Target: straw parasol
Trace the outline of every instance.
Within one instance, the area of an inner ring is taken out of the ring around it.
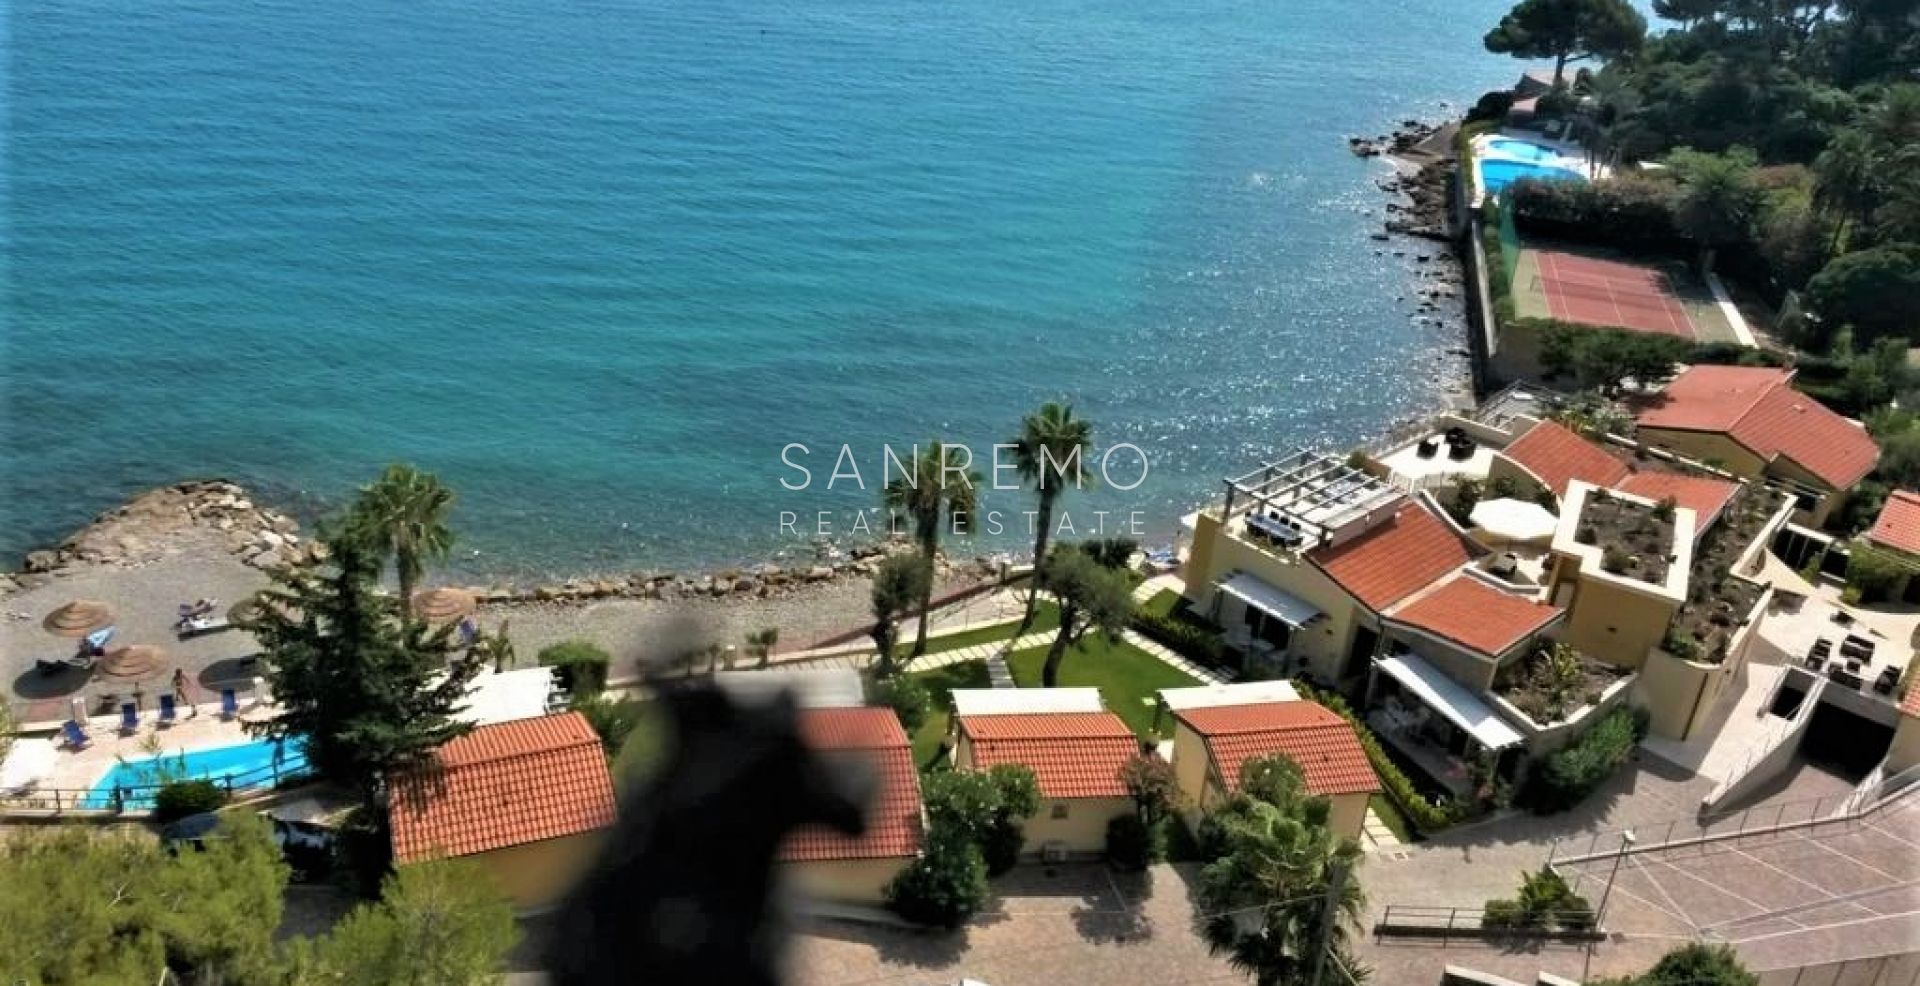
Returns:
[[[162,648],[150,645],[134,645],[116,649],[107,653],[96,666],[96,674],[111,683],[129,685],[136,684],[152,679],[164,670],[168,662],[167,654]]]
[[[413,611],[415,615],[431,623],[448,623],[475,614],[478,603],[474,595],[464,590],[448,587],[441,587],[416,593],[413,597]]]
[[[69,638],[82,638],[101,628],[113,624],[114,612],[106,603],[90,600],[74,600],[52,611],[43,619],[43,627],[52,635]]]
[[[259,594],[255,594],[239,601],[229,608],[227,616],[229,621],[234,624],[244,626],[262,619],[270,612],[289,620],[298,620],[299,614],[297,610],[280,601],[269,601]]]

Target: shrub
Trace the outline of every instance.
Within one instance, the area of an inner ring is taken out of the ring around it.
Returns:
[[[574,700],[571,704],[572,709],[581,713],[600,738],[606,753],[609,757],[617,755],[638,725],[643,714],[640,701],[628,698],[615,698],[602,694]]]
[[[924,724],[932,709],[933,701],[932,693],[919,679],[909,676],[899,675],[878,684],[878,696],[882,702],[893,709],[906,731],[910,734]]]
[[[1550,814],[1571,808],[1607,780],[1631,755],[1638,742],[1645,735],[1648,718],[1644,709],[1621,707],[1611,712],[1569,745],[1536,763],[1522,792],[1522,802],[1537,814]]]
[[[983,907],[988,897],[987,867],[979,848],[965,831],[937,823],[929,830],[923,854],[896,877],[886,888],[886,898],[890,907],[904,919],[917,923],[951,929],[960,927]]]
[[[588,641],[574,639],[551,645],[541,650],[538,655],[539,665],[552,667],[558,683],[574,697],[581,698],[597,695],[605,689],[611,657],[605,650]]]
[[[1523,873],[1517,898],[1489,899],[1483,906],[1482,927],[1504,929],[1556,929],[1570,931],[1583,931],[1594,927],[1594,913],[1587,900],[1574,892],[1561,876],[1547,866],[1535,872]]]
[[[1676,188],[1672,182],[1659,178],[1624,177],[1594,182],[1554,182],[1522,179],[1505,188],[1506,207],[1513,210],[1516,226],[1525,231],[1589,242],[1601,242],[1632,248],[1676,249],[1684,244],[1675,220]]]
[[[1495,929],[1507,929],[1523,927],[1525,918],[1524,910],[1517,901],[1506,899],[1491,899],[1485,902],[1481,922],[1482,928]]]
[[[1106,853],[1109,862],[1118,869],[1137,872],[1164,855],[1163,835],[1157,828],[1149,826],[1133,813],[1114,817],[1108,823],[1106,833]]]
[[[1465,116],[1465,122],[1470,123],[1485,121],[1499,121],[1504,119],[1510,110],[1515,98],[1512,90],[1493,90],[1483,94]]]
[[[227,801],[226,791],[209,779],[173,780],[162,786],[154,796],[153,821],[163,824],[194,815],[219,810]]]
[[[1134,630],[1196,663],[1208,666],[1221,666],[1228,663],[1226,644],[1218,633],[1174,617],[1136,611],[1131,622]]]
[[[990,875],[1002,874],[1016,863],[1025,839],[1021,823],[1038,809],[1038,790],[1032,769],[1017,765],[999,765],[986,772],[958,771],[931,774],[923,780],[924,800],[930,825],[961,833],[979,851]]]
[[[1861,602],[1875,602],[1892,596],[1912,571],[1910,567],[1896,559],[1892,555],[1869,548],[1857,543],[1850,554],[1847,572],[1847,588],[1856,591]]]

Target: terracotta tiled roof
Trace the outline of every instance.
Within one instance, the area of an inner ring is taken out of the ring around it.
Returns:
[[[1236,706],[1221,706],[1179,710],[1175,715],[1202,736],[1220,778],[1230,792],[1239,788],[1241,768],[1246,760],[1282,752],[1301,766],[1309,793],[1328,796],[1381,790],[1380,785],[1349,722],[1314,702],[1296,701]]]
[[[918,853],[922,837],[921,793],[909,741],[894,712],[888,708],[803,709],[798,715],[801,735],[825,760],[871,772],[876,788],[866,816],[866,831],[858,837],[849,837],[822,826],[805,826],[791,833],[781,847],[780,859],[789,862],[907,857]]]
[[[1391,518],[1345,544],[1309,552],[1307,556],[1341,586],[1368,607],[1378,612],[1471,560],[1472,555],[1448,525],[1416,502],[1401,507]]]
[[[1432,590],[1416,596],[1391,614],[1391,618],[1490,657],[1498,657],[1561,615],[1561,609],[1497,589],[1463,572]]]
[[[1686,368],[1668,383],[1655,403],[1637,414],[1637,423],[1643,427],[1696,431],[1727,432],[1751,410],[1766,392],[1788,385],[1793,371],[1775,368],[1708,365],[1697,365]]]
[[[1876,443],[1864,428],[1799,391],[1783,386],[1764,396],[1730,433],[1735,440],[1766,457],[1785,456],[1837,489],[1849,488],[1872,471],[1880,454]]]
[[[1621,492],[1645,497],[1656,502],[1673,496],[1674,505],[1692,510],[1694,515],[1694,538],[1704,535],[1714,520],[1740,490],[1740,484],[1707,476],[1684,476],[1676,472],[1656,472],[1650,470],[1632,474],[1616,488]]]
[[[461,856],[592,831],[610,825],[615,820],[615,795],[600,739],[583,716],[572,712],[483,726],[440,747],[430,764],[392,775],[389,812],[395,860],[407,862],[439,854]]]
[[[1786,457],[1836,489],[1848,488],[1868,474],[1878,460],[1878,448],[1863,428],[1790,387],[1791,371],[1767,368],[1695,366],[1684,371],[1667,386],[1660,402],[1637,416],[1640,427],[1723,433],[1764,458]]]
[[[1122,797],[1127,793],[1119,778],[1122,766],[1141,749],[1138,739],[1124,721],[1111,712],[1093,713],[1006,714],[959,717],[958,726],[970,741],[974,765],[981,770],[1002,764],[1022,764],[1033,769],[1041,795],[1050,798]]]
[[[1577,479],[1604,487],[1612,486],[1630,473],[1627,464],[1609,454],[1605,450],[1571,430],[1553,421],[1541,421],[1499,453],[1536,476],[1558,497],[1565,497],[1569,481]]]
[[[1920,493],[1904,490],[1895,490],[1888,496],[1875,523],[1867,535],[1868,539],[1880,545],[1914,554],[1920,554]]]
[[[1920,718],[1920,682],[1910,682],[1900,705],[1900,712],[1906,716]]]

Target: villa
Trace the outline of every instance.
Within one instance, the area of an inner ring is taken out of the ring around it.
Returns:
[[[521,911],[536,911],[552,906],[585,869],[600,847],[603,832],[617,817],[611,776],[599,737],[579,712],[481,725],[440,747],[427,765],[393,774],[388,813],[395,864],[401,865],[439,857],[467,857],[480,863]]]
[[[959,769],[984,770],[1002,764],[1017,764],[1033,769],[1041,800],[1038,811],[1024,823],[1025,854],[1052,861],[1098,857],[1105,852],[1107,825],[1112,819],[1134,813],[1135,806],[1122,782],[1121,768],[1141,751],[1140,741],[1120,716],[1098,707],[1098,689],[1002,689],[956,690],[954,766]],[[1029,692],[1091,693],[1095,709],[1071,711],[1020,711],[1016,708],[980,713],[981,699]]]
[[[1641,408],[1636,419],[1636,436],[1644,443],[1718,465],[1737,476],[1785,483],[1800,493],[1801,522],[1820,527],[1856,484],[1870,473],[1878,461],[1878,448],[1861,424],[1844,417],[1791,387],[1794,370],[1760,367],[1701,365],[1687,368]]]
[[[873,905],[884,903],[886,886],[919,854],[925,834],[920,786],[909,741],[893,709],[881,707],[806,708],[797,713],[801,737],[826,760],[870,771],[876,786],[868,806],[864,833],[851,837],[821,826],[804,827],[790,834],[778,853],[779,873],[796,892],[821,900]]]
[[[1337,835],[1358,840],[1364,827],[1370,796],[1382,789],[1351,723],[1319,704],[1303,700],[1283,681],[1170,689],[1160,692],[1162,705],[1173,717],[1172,764],[1190,823],[1240,789],[1242,766],[1249,760],[1280,753],[1299,765],[1309,794],[1328,798],[1330,805],[1329,828]]]
[[[1912,569],[1891,592],[1892,597],[1908,603],[1920,602],[1920,579],[1913,576],[1920,571],[1920,493],[1906,490],[1894,490],[1888,496],[1873,526],[1862,537],[1867,544],[1888,554],[1893,558],[1910,565]]]

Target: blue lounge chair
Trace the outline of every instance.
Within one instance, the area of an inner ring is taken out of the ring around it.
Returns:
[[[91,744],[91,738],[78,721],[70,719],[62,725],[62,735],[67,745],[73,749],[83,749]]]
[[[177,721],[177,709],[174,697],[169,694],[162,694],[158,700],[159,705],[158,709],[157,724],[161,726],[168,726]]]
[[[235,717],[238,711],[237,694],[233,688],[222,688],[220,692],[220,713],[223,719],[231,719]]]
[[[130,734],[137,731],[139,722],[138,708],[136,703],[130,701],[120,704],[121,719],[120,728],[122,732]]]

